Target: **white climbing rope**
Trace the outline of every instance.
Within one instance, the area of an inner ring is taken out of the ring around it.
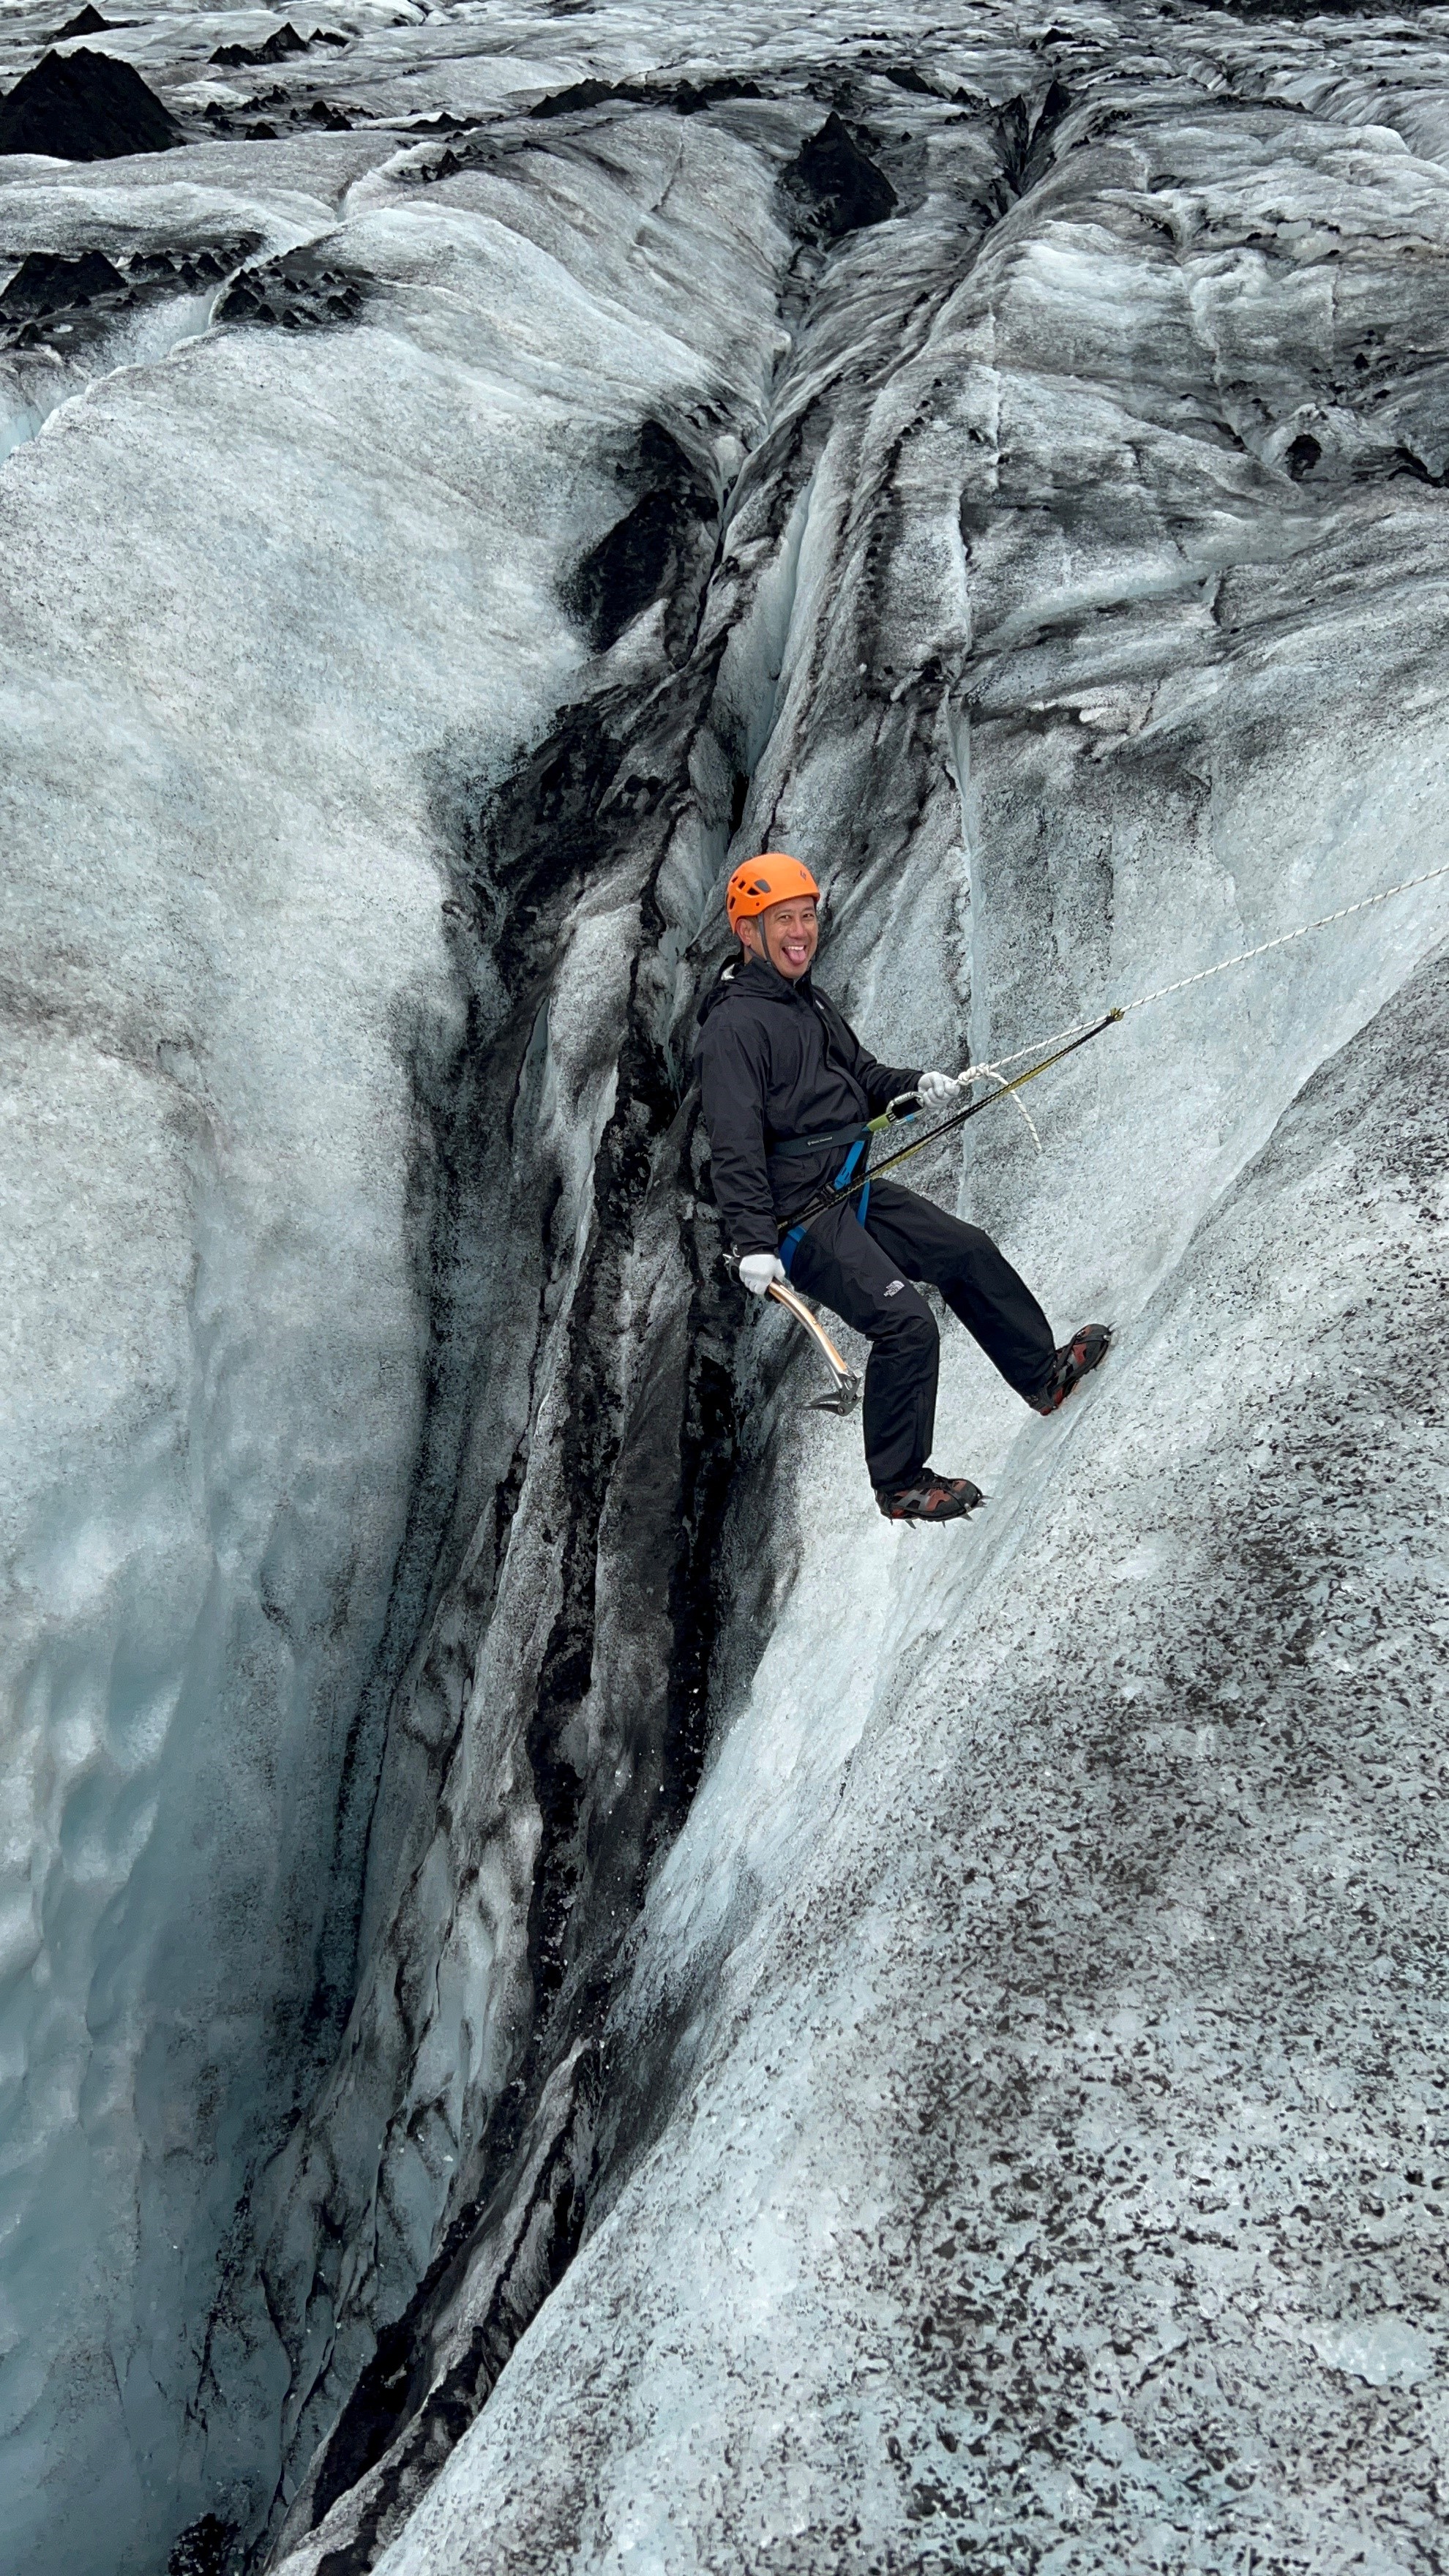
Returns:
[[[1203,970],[1108,1009],[1093,1020],[1080,1021],[999,1059],[971,1063],[954,1080],[964,1090],[979,1080],[995,1083],[998,1095],[1012,1096],[1025,1119],[1038,1153],[1042,1150],[1039,1134],[1019,1098],[1020,1089],[1133,1011],[1177,994],[1313,932],[1332,925],[1418,887],[1449,877],[1448,861],[1263,942]],[[868,1161],[855,1179],[832,1184],[793,1221],[801,1229],[830,1206],[847,1201],[905,1161],[938,1145],[988,1106],[990,1095],[955,1111],[918,1138],[897,1147],[872,1169]],[[890,1110],[869,1126],[868,1136],[914,1120],[919,1110],[898,1122],[891,1116],[899,1104],[891,1103]],[[1028,1058],[1040,1058],[1009,1080],[1005,1069]],[[900,1100],[919,1099],[919,1093],[905,1093]]]
[[[994,1064],[981,1063],[967,1066],[957,1078],[963,1090],[976,1079],[988,1079],[993,1081],[1012,1098],[1014,1105],[1026,1124],[1037,1152],[1043,1152],[1042,1143],[1034,1122],[1019,1093],[1012,1091],[1004,1073]],[[1003,1064],[1017,1061],[1016,1057],[1002,1059]],[[1022,1053],[1033,1052],[1029,1048]]]
[[[1449,876],[1449,861],[1285,932],[1207,968],[1147,992],[1120,1006],[1115,1015],[1119,1018],[1155,1002],[1169,998],[1305,936],[1388,901],[1401,894]],[[964,1088],[976,1079],[993,1079],[1005,1089],[1004,1070],[1030,1057],[1053,1050],[1094,1024],[1091,1020],[1082,1020],[996,1060],[971,1064],[957,1077]],[[1018,1096],[1016,1104],[1025,1118],[1040,1152],[1040,1137]]]

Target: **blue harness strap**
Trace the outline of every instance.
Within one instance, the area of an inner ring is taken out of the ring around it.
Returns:
[[[862,1136],[852,1147],[833,1182],[833,1187],[838,1191],[846,1187],[853,1177],[862,1153],[868,1151],[868,1137]],[[806,1230],[803,1222],[792,1227],[779,1244],[779,1254],[788,1278],[795,1252]],[[868,1179],[859,1195],[855,1211],[860,1222],[864,1226],[870,1195],[870,1184]]]

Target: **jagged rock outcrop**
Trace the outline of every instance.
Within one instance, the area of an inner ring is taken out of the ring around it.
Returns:
[[[275,64],[306,52],[307,42],[289,22],[285,22],[261,42],[249,46],[241,43],[225,44],[216,48],[210,56],[211,63],[231,67]]]
[[[85,35],[110,32],[113,22],[107,21],[92,5],[88,4],[78,11],[57,30],[56,42],[62,42]]]
[[[125,279],[101,251],[89,250],[73,258],[32,251],[11,275],[0,297],[0,312],[7,320],[26,319],[88,305],[98,297],[119,296],[125,292]]]
[[[833,111],[818,132],[807,139],[782,173],[782,186],[801,207],[806,224],[822,241],[833,242],[856,229],[886,221],[898,203],[895,189],[849,131],[838,114]]]
[[[136,154],[168,151],[183,140],[179,125],[131,65],[115,57],[78,47],[64,55],[50,51],[8,91],[0,105],[0,155],[31,153],[88,163]]]

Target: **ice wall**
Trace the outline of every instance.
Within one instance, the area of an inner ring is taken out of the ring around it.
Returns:
[[[1054,1425],[1027,1420],[960,1334],[948,1336],[939,1459],[992,1489],[968,1532],[894,1534],[874,1514],[851,1428],[797,1415],[808,1377],[782,1317],[741,1317],[721,1273],[684,1069],[730,848],[798,846],[830,890],[823,978],[898,1061],[1002,1052],[1443,859],[1444,36],[1438,27],[1098,9],[881,32],[845,8],[787,22],[588,15],[437,13],[252,73],[207,64],[225,22],[155,14],[115,39],[205,140],[141,166],[0,165],[0,244],[137,259],[227,247],[217,326],[164,361],[104,376],[4,463],[11,1370],[6,1475],[7,2065],[0,2532],[24,2569],[364,2568],[1038,2566],[1432,2565],[1445,2335],[1435,2271],[1439,1523],[1440,893],[1430,889],[1139,1014],[1033,1097],[1044,1153],[1005,1112],[925,1182],[999,1233],[1061,1321],[1115,1315],[1111,1370]]]
[[[581,552],[611,524],[643,418],[712,401],[749,422],[772,357],[768,189],[723,136],[639,132],[547,242],[508,222],[509,204],[362,208],[347,249],[379,283],[372,324],[335,331],[219,328],[158,365],[105,374],[6,464],[7,1211],[7,2035],[4,2539],[7,2566],[148,2566],[217,2493],[270,2493],[289,2358],[272,2335],[261,2355],[209,2322],[240,2194],[324,2064],[350,2002],[387,1702],[437,1580],[486,1360],[519,1287],[496,1208],[486,1237],[457,1166],[457,1082],[509,1011],[490,959],[458,933],[448,815],[547,724],[585,652],[560,593]],[[275,206],[258,153],[196,150],[184,192],[130,169],[16,181],[11,247],[193,242],[262,234],[252,267],[287,256],[380,152],[322,143],[280,152]],[[691,164],[757,210],[753,235],[712,299]],[[567,1036],[536,1064],[523,1156],[573,1100]],[[650,273],[631,314],[615,245],[624,236],[677,260],[688,294]],[[648,211],[672,190],[674,242]]]

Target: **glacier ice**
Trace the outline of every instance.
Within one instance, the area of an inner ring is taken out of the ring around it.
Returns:
[[[0,2537],[23,2576],[240,2569],[1051,2567],[1432,2566],[1444,2470],[1442,1636],[1443,888],[1428,887],[1139,1013],[1031,1095],[1044,1154],[1004,1112],[922,1179],[1000,1235],[1060,1321],[1116,1315],[1111,1366],[1057,1422],[1028,1420],[960,1334],[945,1341],[940,1458],[989,1486],[989,1514],[942,1544],[881,1526],[849,1426],[798,1414],[810,1367],[782,1316],[743,1316],[722,1272],[684,1067],[730,851],[798,846],[828,888],[824,981],[898,1061],[997,1056],[1443,861],[1448,21],[1140,7],[807,13],[465,6],[335,12],[346,45],[214,69],[279,19],[152,8],[110,35],[195,140],[143,162],[0,162],[0,263],[98,249],[146,289],[112,324],[0,351],[4,843],[3,2089],[0,2093]],[[833,114],[872,180],[844,230],[808,148]],[[182,302],[165,281],[203,252],[256,294]],[[0,30],[7,81],[40,50],[42,12]]]

